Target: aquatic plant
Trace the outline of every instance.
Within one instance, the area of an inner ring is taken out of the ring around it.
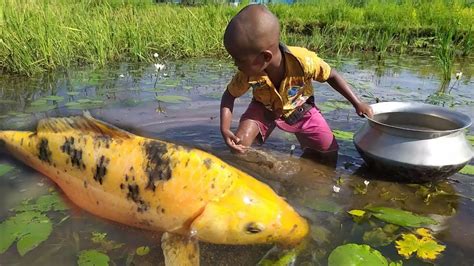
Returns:
[[[157,53],[164,58],[197,57],[207,56],[220,57],[227,56],[222,43],[223,30],[230,19],[239,9],[226,4],[215,4],[221,1],[203,1],[207,5],[185,6],[169,4],[157,4],[152,1],[127,0],[79,1],[66,0],[50,1],[46,0],[28,1],[0,0],[1,19],[0,66],[3,72],[27,74],[67,67],[78,64],[89,64],[101,66],[113,61],[136,61],[155,62],[152,54]],[[438,50],[447,64],[453,48],[460,51],[460,55],[469,55],[474,48],[473,42],[474,8],[461,0],[445,1],[405,1],[361,0],[356,2],[347,0],[300,1],[293,5],[271,5],[270,9],[279,17],[282,25],[282,40],[292,45],[302,45],[322,53],[334,53],[338,56],[354,51],[374,51],[381,57],[390,52],[400,53]],[[459,24],[455,31],[449,32],[449,21],[455,19]]]

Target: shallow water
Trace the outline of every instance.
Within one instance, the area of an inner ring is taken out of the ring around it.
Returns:
[[[432,228],[437,239],[447,247],[436,263],[442,265],[474,265],[474,237],[474,176],[457,174],[438,184],[415,185],[390,182],[381,174],[372,173],[366,168],[351,141],[339,140],[340,150],[336,168],[324,166],[302,158],[296,138],[277,129],[262,149],[282,164],[261,163],[269,158],[254,157],[242,158],[233,155],[226,149],[219,132],[219,107],[221,94],[234,70],[230,62],[210,59],[165,62],[166,70],[156,72],[153,65],[115,65],[103,70],[80,68],[30,78],[6,76],[0,78],[0,129],[32,129],[39,118],[80,114],[87,108],[94,116],[137,134],[157,138],[206,150],[269,184],[311,221],[313,239],[295,264],[326,265],[329,252],[342,243],[364,243],[363,233],[382,223],[376,221],[357,223],[345,212],[354,209],[362,209],[368,204],[398,208],[433,217],[441,223]],[[445,89],[450,95],[437,96],[436,92],[441,86],[435,58],[422,57],[387,59],[383,65],[367,57],[330,61],[367,102],[384,101],[410,101],[435,103],[464,113],[474,119],[474,99],[472,95],[474,66],[466,61],[457,63],[454,69],[464,72],[460,81],[453,80]],[[121,248],[105,249],[113,265],[163,265],[163,257],[160,250],[159,235],[123,226],[97,218],[69,204],[70,210],[47,213],[54,224],[51,237],[24,256],[20,256],[13,244],[0,258],[0,265],[75,265],[80,250],[101,248],[90,238],[93,232],[107,233],[107,239],[124,244]],[[0,217],[2,221],[15,213],[10,210],[27,198],[34,199],[56,188],[47,178],[4,155],[0,155],[0,163],[12,164],[16,169],[0,178]],[[315,83],[316,101],[333,129],[354,132],[364,123],[343,100],[344,99],[325,84]],[[201,244],[201,252],[203,265],[255,265],[271,246],[232,246]],[[237,100],[234,115],[234,127],[252,97],[247,95]],[[403,260],[392,244],[375,248],[392,261]],[[139,246],[150,246],[151,252],[145,256],[131,255]],[[427,263],[415,258],[404,260],[404,265],[423,265]],[[333,190],[334,184],[342,188],[337,194]],[[164,99],[164,95],[181,96]],[[297,149],[291,153],[292,145]],[[468,133],[473,134],[473,126]]]

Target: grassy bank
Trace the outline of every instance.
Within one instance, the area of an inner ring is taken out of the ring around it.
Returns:
[[[225,56],[221,39],[226,23],[240,9],[223,4],[188,7],[169,4],[155,4],[151,1],[128,0],[0,0],[0,68],[6,73],[31,74],[40,71],[51,70],[76,64],[93,64],[99,66],[112,61],[143,61],[152,60],[152,54],[156,52],[162,57]],[[470,55],[474,50],[474,8],[465,0],[405,0],[395,1],[373,0],[314,0],[293,5],[275,5],[270,7],[282,21],[283,40],[289,44],[306,46],[322,53],[342,55],[355,51],[372,51],[382,57],[386,53],[430,53],[447,57]]]

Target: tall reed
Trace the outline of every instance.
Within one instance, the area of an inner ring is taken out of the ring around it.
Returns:
[[[196,56],[226,56],[222,43],[223,30],[230,19],[241,8],[223,4],[218,0],[205,1],[206,5],[190,6],[167,4],[157,4],[149,0],[0,0],[0,68],[5,73],[30,74],[41,71],[68,67],[77,64],[89,64],[101,66],[113,61],[152,61],[152,53],[159,53],[162,58],[173,58]],[[438,49],[444,46],[442,42],[436,43],[431,41],[447,33],[448,27],[439,28],[455,18],[460,23],[452,38],[455,49],[461,50],[460,54],[470,55],[473,51],[474,7],[469,6],[465,0],[402,0],[396,1],[374,0],[311,0],[307,3],[299,2],[293,5],[271,5],[270,9],[279,17],[282,25],[282,40],[292,45],[303,45],[320,53],[341,55],[356,51],[374,51],[382,55],[389,52],[399,53],[414,52],[420,40],[427,43],[420,48],[426,51],[445,53]]]

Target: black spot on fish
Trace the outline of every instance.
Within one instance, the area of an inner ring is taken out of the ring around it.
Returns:
[[[150,141],[145,144],[145,151],[147,158],[147,162],[145,167],[145,171],[148,177],[148,182],[146,188],[155,191],[156,187],[155,182],[158,180],[168,180],[171,178],[171,174],[170,161],[168,156],[166,156],[167,150],[166,144],[160,142],[154,141]]]
[[[141,197],[140,194],[140,190],[138,185],[136,184],[128,184],[128,188],[127,199],[129,199],[136,203],[137,205],[137,211],[139,212],[143,212],[148,210],[149,208],[149,204],[144,201]]]
[[[124,189],[125,187],[125,186],[122,182],[120,185],[120,189]]]
[[[23,146],[24,139],[22,138],[21,137],[20,146]]]
[[[39,143],[38,146],[38,153],[39,151],[38,157],[40,160],[48,163],[51,164],[51,156],[52,154],[49,148],[48,141],[46,138],[41,138]]]
[[[249,222],[245,227],[245,231],[250,234],[255,234],[259,233],[264,229],[258,224],[253,222]]]
[[[27,136],[30,138],[31,138],[35,137],[37,133],[35,132]]]
[[[190,161],[190,159],[188,158],[185,164],[185,168],[186,166],[187,168]]]
[[[65,137],[65,141],[63,145],[60,148],[62,152],[66,154],[70,157],[70,161],[73,167],[75,166],[79,169],[85,169],[85,165],[83,164],[82,159],[83,151],[80,149],[76,149],[75,144],[74,146],[75,141],[75,137]],[[69,158],[66,163],[68,164],[69,162]]]
[[[99,201],[96,201],[96,204],[99,205]]]
[[[125,181],[128,181],[129,179],[128,175],[125,175]]]
[[[87,181],[85,181],[83,182],[84,188],[86,188],[88,187]]]
[[[112,140],[112,138],[110,136],[106,135],[99,135],[94,137],[94,144],[97,148],[104,147],[108,149],[109,147],[110,149],[110,143]]]
[[[110,160],[102,155],[99,160],[99,161],[96,166],[96,169],[94,175],[94,180],[98,182],[102,185],[103,181],[104,178],[107,173],[107,167],[109,163]]]
[[[207,158],[204,160],[204,164],[208,170],[209,168],[210,170],[212,163],[211,159]]]

